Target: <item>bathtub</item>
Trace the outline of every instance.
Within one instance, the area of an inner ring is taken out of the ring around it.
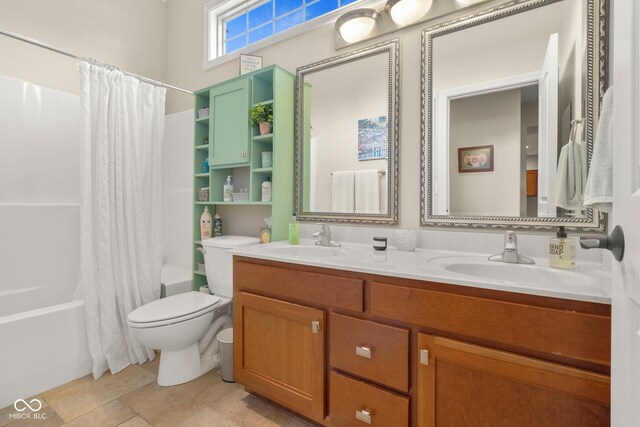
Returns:
[[[76,289],[79,260],[79,206],[73,203],[65,204],[52,204],[6,203],[0,205],[0,313],[0,408],[13,404],[16,399],[32,396],[90,373],[92,366],[85,329],[83,301],[73,301],[73,294]]]

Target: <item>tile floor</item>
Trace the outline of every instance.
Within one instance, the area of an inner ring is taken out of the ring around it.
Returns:
[[[133,365],[114,375],[106,373],[96,382],[89,375],[35,396],[43,402],[39,414],[45,414],[46,418],[37,420],[31,419],[16,420],[9,415],[17,412],[12,406],[0,410],[0,427],[55,427],[59,426],[98,427],[116,426],[127,427],[163,426],[266,427],[270,426],[307,427],[311,424],[268,402],[245,392],[241,385],[224,383],[216,371],[212,371],[189,383],[171,387],[159,387],[156,381],[159,356],[152,362],[141,365]]]

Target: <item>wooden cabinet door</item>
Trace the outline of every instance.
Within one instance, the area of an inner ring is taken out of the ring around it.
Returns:
[[[249,115],[250,105],[250,82],[248,78],[234,81],[213,88],[210,93],[210,108],[212,116],[210,129],[212,146],[211,151],[210,165],[233,165],[249,163],[250,131]]]
[[[418,423],[419,427],[444,426],[548,426],[605,426],[610,424],[610,381],[608,376],[566,366],[453,340],[422,334],[418,334],[418,345]]]
[[[325,311],[244,292],[236,292],[234,312],[234,373],[236,380],[248,389],[273,400],[286,407],[319,421],[324,420],[325,366],[324,356],[325,346]]]

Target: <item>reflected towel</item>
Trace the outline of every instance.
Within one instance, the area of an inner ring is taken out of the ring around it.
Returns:
[[[380,185],[379,170],[361,170],[355,172],[355,209],[356,213],[367,214],[380,214]]]
[[[558,163],[558,167],[555,192],[556,202],[557,206],[568,210],[581,209],[583,205],[584,192],[587,178],[587,148],[585,143],[581,142],[570,141],[562,148]]]
[[[613,149],[612,145],[613,127],[613,87],[610,87],[606,92],[603,98],[598,127],[594,144],[588,179],[587,180],[584,198],[584,206],[588,206],[603,212],[611,213],[612,207],[613,185]]]
[[[333,172],[332,179],[332,211],[342,213],[354,213],[355,208],[354,189],[354,171],[339,171]]]

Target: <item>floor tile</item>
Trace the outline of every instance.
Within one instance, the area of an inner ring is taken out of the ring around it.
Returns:
[[[230,420],[218,412],[214,410],[209,406],[204,406],[176,426],[179,427],[208,427],[212,426],[219,427],[236,427],[236,425]]]
[[[116,426],[132,418],[138,414],[118,398],[85,414],[65,424],[65,427],[111,427]]]
[[[136,417],[130,419],[130,420],[126,421],[118,426],[119,427],[151,427],[151,423],[150,425],[145,419],[140,416],[136,416]]]
[[[215,372],[210,372],[192,381],[184,384],[168,387],[163,387],[154,382],[149,384],[122,397],[122,400],[154,426],[172,426],[190,416],[203,407],[222,398],[230,389],[235,389],[235,385],[230,385],[223,382]]]
[[[156,375],[138,365],[133,365],[116,374],[105,373],[99,380],[94,381],[91,375],[83,377],[79,379],[42,394],[45,399],[64,421],[70,421],[105,404],[145,385],[156,381]]]
[[[275,426],[279,425],[273,421],[281,410],[268,402],[253,395],[246,393],[242,388],[238,386],[229,391],[221,398],[211,404],[212,408],[242,426],[260,427],[265,426]]]

